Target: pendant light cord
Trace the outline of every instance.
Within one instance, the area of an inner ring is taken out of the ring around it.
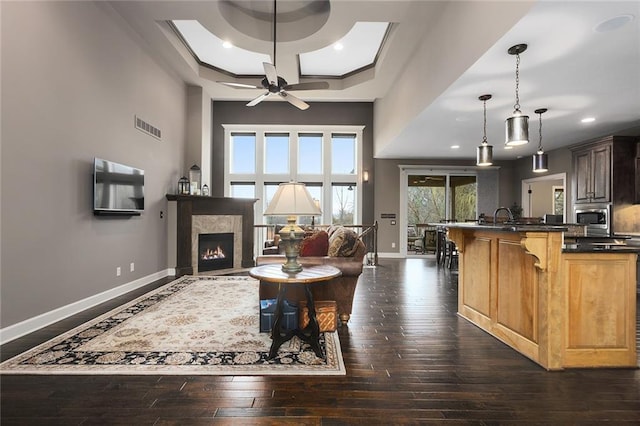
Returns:
[[[519,73],[520,55],[516,53],[516,76],[515,80],[516,84],[515,89],[516,101],[514,105],[514,107],[515,111],[520,112],[519,95]]]
[[[539,143],[538,150],[539,152],[542,151],[542,112],[539,112]]]
[[[483,111],[484,109],[483,116],[483,138],[482,143],[483,145],[487,145],[488,141],[487,142],[486,129],[486,100],[483,100]]]

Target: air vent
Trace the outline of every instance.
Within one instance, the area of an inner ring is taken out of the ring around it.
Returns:
[[[159,140],[162,140],[161,130],[156,127],[151,125],[135,115],[135,127],[139,130]]]

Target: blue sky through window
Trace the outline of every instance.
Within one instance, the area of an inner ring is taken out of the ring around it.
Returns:
[[[300,134],[299,137],[298,171],[302,174],[322,174],[322,134]]]
[[[255,150],[256,138],[255,134],[232,134],[231,143],[231,173],[255,173],[255,164],[256,152]]]
[[[357,172],[356,167],[356,156],[355,135],[332,135],[332,147],[331,151],[332,159],[332,174],[353,174]]]
[[[289,173],[289,136],[286,134],[265,134],[265,161],[264,168],[266,174],[282,174]]]

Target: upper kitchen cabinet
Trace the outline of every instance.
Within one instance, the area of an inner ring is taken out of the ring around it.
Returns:
[[[596,143],[582,146],[573,152],[574,187],[574,204],[591,203],[606,203],[611,202],[611,154],[612,144],[610,139]]]
[[[617,234],[627,234],[640,235],[640,207],[637,203],[637,197],[635,185],[636,179],[636,163],[638,138],[625,136],[610,136],[600,140],[571,147],[573,158],[573,170],[572,181],[574,206],[589,203],[597,204],[611,203],[612,209],[612,230]]]
[[[609,203],[618,201],[633,202],[635,197],[633,193],[628,191],[634,185],[630,184],[635,181],[635,169],[634,160],[636,156],[637,139],[633,137],[619,136],[610,136],[600,140],[572,147],[573,157],[573,198],[574,204],[594,203]]]

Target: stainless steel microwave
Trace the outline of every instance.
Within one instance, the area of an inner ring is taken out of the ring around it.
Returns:
[[[576,223],[586,225],[586,231],[588,236],[611,236],[611,204],[602,204],[604,205],[575,206],[575,213]]]

